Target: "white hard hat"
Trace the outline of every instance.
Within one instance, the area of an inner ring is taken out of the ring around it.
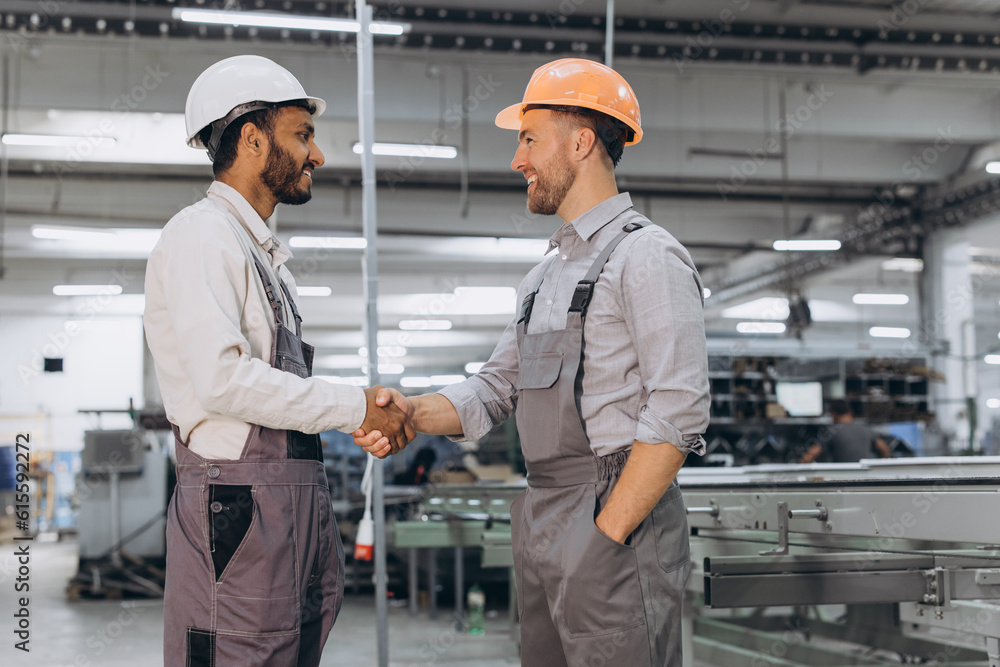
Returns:
[[[204,71],[192,85],[187,98],[185,112],[187,142],[190,147],[207,149],[213,160],[225,128],[240,116],[263,108],[274,108],[274,104],[296,100],[305,100],[315,105],[314,118],[320,116],[326,108],[326,102],[319,98],[308,96],[299,82],[289,71],[269,59],[254,55],[242,55],[225,59],[214,64]],[[208,147],[202,142],[199,135],[203,129],[210,125],[214,126]]]

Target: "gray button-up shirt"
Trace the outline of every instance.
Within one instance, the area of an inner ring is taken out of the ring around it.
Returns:
[[[706,340],[704,331],[702,282],[688,252],[672,235],[633,210],[629,194],[623,193],[608,199],[556,231],[550,240],[550,248],[559,250],[555,257],[544,260],[527,275],[518,289],[517,304],[535,287],[545,262],[552,262],[536,297],[528,330],[535,333],[564,328],[575,285],[583,278],[599,253],[629,222],[638,221],[649,225],[627,236],[611,256],[596,284],[584,326],[585,346],[580,413],[594,453],[601,457],[631,447],[634,442],[669,443],[684,451],[704,452],[703,433],[708,425],[710,404]],[[515,322],[510,323],[490,359],[475,376],[439,391],[455,405],[461,420],[464,440],[477,440],[511,416],[516,407],[519,358]]]

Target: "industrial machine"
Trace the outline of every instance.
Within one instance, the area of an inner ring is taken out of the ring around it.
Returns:
[[[832,666],[895,663],[1000,667],[1000,457],[941,457],[933,458],[870,460],[847,464],[772,465],[684,469],[679,476],[691,529],[692,566],[685,616],[685,663],[756,667]],[[484,566],[512,567],[508,507],[524,486],[490,485],[429,486],[413,520],[395,524],[396,547],[481,548]]]

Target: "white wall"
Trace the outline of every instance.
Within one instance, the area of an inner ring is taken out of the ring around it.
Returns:
[[[142,319],[135,314],[112,315],[116,309],[112,303],[96,317],[83,313],[79,303],[68,300],[67,316],[0,315],[0,424],[0,442],[12,441],[14,432],[32,432],[34,450],[76,451],[83,448],[83,431],[99,426],[96,416],[79,414],[79,409],[126,409],[132,397],[137,408],[144,405],[142,382]],[[132,424],[127,415],[103,415],[100,422],[102,428],[128,428]],[[63,357],[65,370],[59,374],[42,372],[42,357]],[[106,297],[111,303],[123,297]],[[84,322],[75,326],[66,322]]]

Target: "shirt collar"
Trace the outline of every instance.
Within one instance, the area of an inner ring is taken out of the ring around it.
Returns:
[[[268,226],[252,206],[239,191],[227,184],[214,180],[208,190],[210,196],[214,195],[228,202],[237,213],[237,217],[243,225],[263,249],[271,254],[273,260],[272,265],[277,266],[292,258],[292,254],[270,230]]]
[[[600,203],[567,224],[562,225],[550,238],[549,247],[547,253],[559,246],[560,242],[572,231],[580,238],[586,241],[616,217],[633,206],[629,193],[625,192],[609,198]]]

